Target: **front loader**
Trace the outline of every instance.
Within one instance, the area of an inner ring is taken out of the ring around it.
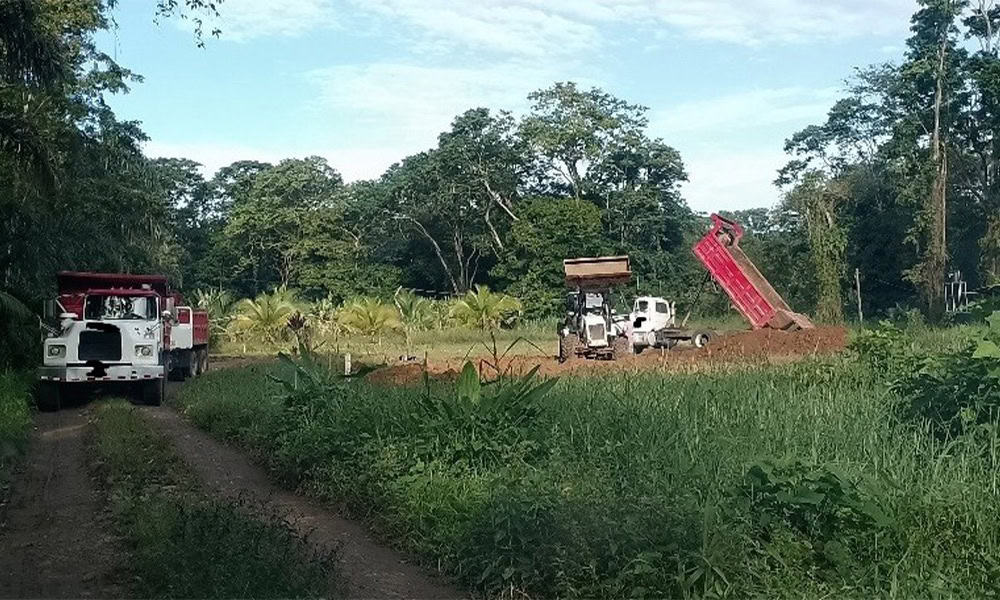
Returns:
[[[565,282],[570,291],[567,295],[566,318],[559,328],[559,360],[564,361],[580,355],[589,358],[614,359],[629,352],[629,341],[625,333],[625,319],[616,319],[612,307],[611,288],[628,283],[632,276],[629,258],[625,256],[564,259]]]

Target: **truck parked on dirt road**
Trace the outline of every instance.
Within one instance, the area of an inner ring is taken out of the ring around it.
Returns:
[[[209,322],[207,313],[184,305],[182,297],[169,289],[166,277],[159,275],[140,275],[79,272],[59,272],[57,278],[58,297],[46,305],[46,317],[56,322],[47,331],[43,344],[43,364],[38,370],[39,384],[38,405],[41,410],[59,410],[64,399],[97,386],[115,386],[145,404],[158,405],[163,401],[166,379],[177,380],[198,375],[208,369]]]
[[[670,348],[683,340],[699,348],[709,343],[712,332],[686,329],[676,324],[676,304],[660,297],[645,296],[635,299],[631,315],[615,316],[610,299],[612,289],[628,282],[632,278],[628,256],[564,259],[565,282],[569,288],[566,319],[559,329],[559,360],[564,361],[577,356],[614,359],[630,352],[640,353],[647,348]],[[743,231],[739,224],[712,213],[712,228],[695,245],[692,250],[711,276],[729,297],[734,307],[744,316],[755,330],[764,327],[785,330],[814,328],[807,316],[793,312],[784,300],[764,277],[739,246]]]

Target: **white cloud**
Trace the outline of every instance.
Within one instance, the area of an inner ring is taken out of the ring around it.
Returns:
[[[797,87],[751,90],[698,101],[691,101],[652,111],[651,118],[651,131],[668,139],[674,136],[693,133],[730,132],[755,128],[766,129],[779,125],[821,121],[841,92],[838,88],[809,89]]]
[[[308,31],[332,26],[336,23],[335,14],[331,0],[226,0],[218,5],[219,17],[206,20],[205,30],[210,31],[217,27],[221,30],[221,39],[238,42],[243,42],[262,37],[283,37],[300,35]]]
[[[681,188],[683,195],[693,210],[704,212],[716,212],[720,210],[735,210],[775,205],[780,198],[780,193],[772,183],[776,176],[776,171],[787,162],[787,156],[778,151],[770,152],[754,150],[712,154],[696,154],[684,155],[690,181]]]
[[[764,43],[801,43],[815,41],[841,40],[870,35],[888,35],[905,31],[908,18],[915,8],[914,3],[903,0],[649,0],[646,7],[652,16],[692,38],[752,45]]]
[[[418,47],[449,51],[455,45],[482,51],[496,51],[507,54],[540,57],[556,54],[576,53],[593,47],[600,42],[596,29],[588,20],[596,15],[586,9],[587,2],[580,3],[585,9],[561,12],[555,6],[533,0],[352,0],[353,6],[388,19],[406,22],[418,32]]]
[[[435,67],[396,63],[383,63],[338,66],[312,71],[308,76],[319,88],[324,109],[351,115],[351,130],[364,134],[363,144],[383,146],[388,143],[410,152],[433,146],[439,133],[446,130],[455,116],[468,109],[482,106],[493,109],[517,110],[525,106],[527,93],[551,83],[553,74],[543,68],[518,62],[503,62],[487,68],[457,67]]]
[[[348,0],[356,7],[383,18],[407,24],[417,32],[414,42],[418,48],[439,50],[462,46],[478,51],[494,51],[523,56],[573,56],[600,48],[604,41],[601,26],[624,25],[654,39],[663,37],[663,27],[689,38],[749,45],[771,43],[805,43],[815,41],[843,40],[869,35],[886,35],[903,33],[914,4],[902,0],[512,0]]]

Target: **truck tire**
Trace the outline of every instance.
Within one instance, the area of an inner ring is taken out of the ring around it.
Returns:
[[[166,359],[166,378],[170,381],[180,382],[184,381],[187,365],[183,354],[176,354],[170,353]]]
[[[166,378],[157,378],[157,379],[144,382],[141,391],[141,399],[143,404],[151,406],[160,406],[165,396]]]
[[[44,381],[38,383],[36,403],[39,411],[46,412],[52,412],[60,410],[62,401],[62,391],[58,383]]]
[[[209,352],[207,348],[202,348],[199,352],[199,373],[206,373],[209,369]]]
[[[706,331],[698,331],[693,334],[691,338],[691,342],[693,346],[697,348],[701,348],[705,346],[710,343],[713,337],[712,332]]]
[[[579,344],[579,340],[575,333],[564,336],[560,336],[559,341],[559,354],[558,359],[561,363],[574,358],[577,356],[576,352]]]

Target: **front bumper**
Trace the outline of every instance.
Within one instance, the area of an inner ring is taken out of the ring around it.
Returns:
[[[115,365],[113,366],[106,366],[102,369],[91,366],[49,366],[39,367],[37,371],[39,380],[67,382],[134,381],[156,379],[162,379],[164,375],[163,365]],[[103,369],[103,374],[99,373]]]

